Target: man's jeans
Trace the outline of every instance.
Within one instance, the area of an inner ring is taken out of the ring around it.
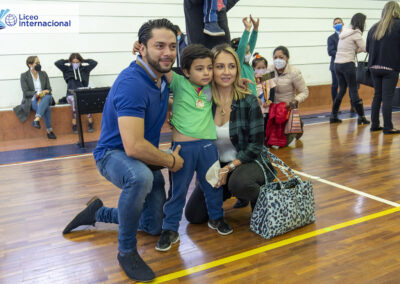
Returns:
[[[119,224],[119,233],[118,237],[119,245],[119,251],[126,253],[136,250],[136,246],[137,242],[136,237],[137,230],[139,229],[153,235],[160,234],[162,225],[163,213],[163,207],[166,198],[164,189],[165,183],[161,171],[151,171],[143,162],[127,156],[125,152],[121,150],[108,150],[103,158],[97,161],[97,166],[100,172],[104,177],[122,190],[118,204],[118,208],[111,208],[103,207],[98,210],[96,216],[96,222],[102,222]]]

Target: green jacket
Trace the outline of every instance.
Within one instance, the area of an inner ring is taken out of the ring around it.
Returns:
[[[258,33],[258,31],[252,31],[251,36],[249,31],[245,30],[240,40],[238,47],[237,52],[241,66],[241,77],[249,79],[253,81],[253,84],[249,84],[249,88],[254,95],[258,95],[257,94],[255,79],[255,73],[253,69],[249,64],[244,62],[247,48],[247,45],[251,46],[250,47],[250,53],[253,54],[255,47],[257,39]],[[250,39],[249,41],[249,37],[250,35]]]

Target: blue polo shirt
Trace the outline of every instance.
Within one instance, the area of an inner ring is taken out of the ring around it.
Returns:
[[[120,73],[109,92],[103,111],[101,126],[101,134],[93,154],[96,161],[102,159],[106,151],[116,149],[124,150],[122,141],[118,125],[118,118],[125,116],[144,118],[144,138],[158,148],[161,129],[165,121],[168,107],[169,90],[165,77],[162,78],[161,88],[159,88],[149,74],[153,74],[150,68],[149,68],[138,55],[137,61],[132,62],[129,67],[125,69]],[[138,60],[147,70],[147,71],[137,64]]]

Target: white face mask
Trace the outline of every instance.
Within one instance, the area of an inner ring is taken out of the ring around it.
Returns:
[[[245,63],[249,63],[251,58],[251,54],[247,54],[246,56],[245,54],[245,60],[244,58]]]
[[[263,69],[256,69],[255,72],[256,77],[260,77],[265,74],[267,73],[267,69],[265,68],[261,68]]]
[[[274,65],[277,70],[280,70],[285,68],[286,66],[286,61],[282,59],[278,58],[276,59],[274,59]]]

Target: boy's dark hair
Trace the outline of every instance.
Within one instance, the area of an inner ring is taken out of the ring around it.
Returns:
[[[77,59],[82,63],[84,60],[80,54],[78,53],[72,53],[69,58],[69,62],[72,62],[73,59]]]
[[[213,60],[213,54],[211,50],[200,44],[193,44],[188,46],[183,49],[181,56],[181,66],[180,66],[182,70],[186,70],[185,69],[189,71],[194,60],[199,59],[210,58],[212,62]]]
[[[275,52],[280,50],[288,59],[290,58],[288,49],[284,46],[279,46],[275,48],[273,52],[274,55],[275,53]]]
[[[338,17],[335,17],[337,18],[334,18],[333,23],[337,20],[340,20],[343,24],[343,22],[342,18]]]
[[[352,18],[350,23],[352,26],[353,30],[358,29],[363,33],[364,32],[366,17],[367,16],[361,13],[356,13]]]
[[[231,42],[231,47],[236,51],[237,51],[239,43],[241,38],[239,37],[232,39]]]
[[[29,64],[33,64],[34,63],[36,58],[38,57],[36,56],[29,56],[26,60],[26,64],[29,68]]]
[[[255,53],[254,53],[253,57],[254,59],[252,61],[252,65],[253,69],[255,68],[258,63],[262,61],[264,62],[266,67],[268,67],[268,61],[257,52]]]
[[[156,28],[157,29],[165,28],[166,29],[171,30],[177,37],[177,32],[172,23],[167,19],[163,18],[163,19],[150,20],[143,24],[140,28],[138,33],[138,37],[139,43],[144,44],[147,48],[147,41],[153,37],[152,30]]]

